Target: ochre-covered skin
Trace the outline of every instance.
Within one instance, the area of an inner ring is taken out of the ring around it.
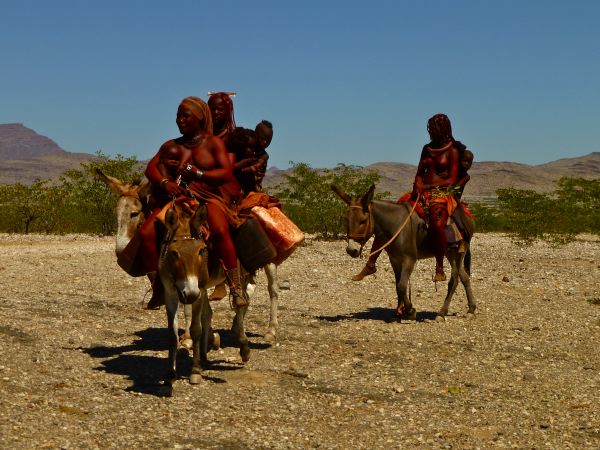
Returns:
[[[145,174],[155,190],[164,195],[157,196],[155,208],[140,230],[143,241],[142,247],[148,272],[156,270],[158,265],[158,249],[156,241],[156,217],[168,201],[174,196],[187,194],[183,187],[165,175],[161,168],[161,153],[173,153],[175,148],[181,157],[178,171],[184,181],[188,182],[190,190],[200,199],[208,202],[208,221],[215,250],[227,268],[235,268],[237,260],[230,232],[230,222],[235,213],[231,206],[235,198],[223,191],[222,186],[233,180],[233,166],[222,140],[212,135],[212,121],[209,108],[203,101],[195,97],[188,97],[179,104],[176,121],[182,136],[165,142],[148,164]],[[201,173],[200,179],[196,178]]]

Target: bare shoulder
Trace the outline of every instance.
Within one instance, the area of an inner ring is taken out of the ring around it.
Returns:
[[[449,153],[454,157],[458,158],[460,154],[459,149],[455,146],[451,146],[449,149]]]
[[[222,139],[217,136],[212,135],[207,138],[205,142],[207,146],[214,150],[226,150],[226,147]]]
[[[159,149],[159,151],[165,149],[170,149],[176,147],[180,146],[179,145],[176,140],[177,139],[171,139],[163,143]]]

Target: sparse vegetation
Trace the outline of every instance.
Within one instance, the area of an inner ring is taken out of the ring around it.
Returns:
[[[590,180],[563,177],[557,181],[558,188],[553,194],[542,194],[534,191],[510,188],[497,190],[498,200],[497,205],[474,204],[470,206],[477,220],[479,231],[490,232],[496,231],[509,233],[514,241],[529,245],[536,240],[546,240],[558,245],[572,241],[576,235],[581,233],[600,234],[600,179]]]
[[[331,189],[332,183],[351,195],[362,195],[373,184],[377,184],[380,178],[377,172],[363,170],[362,167],[339,164],[333,169],[320,170],[314,169],[305,163],[293,163],[291,174],[285,175],[286,183],[271,190],[273,195],[277,196],[282,202],[284,210],[297,225],[304,231],[310,233],[317,233],[326,238],[337,238],[345,232],[345,226],[343,218],[345,206]],[[390,196],[389,192],[377,193],[376,198],[385,198]]]
[[[100,168],[105,173],[126,181],[131,181],[136,178],[140,180],[143,175],[135,169],[137,162],[136,157],[124,157],[118,154],[114,159],[101,152],[97,152],[95,161],[81,165],[81,169],[67,170],[54,184],[51,180],[38,180],[28,186],[18,183],[7,185],[0,185],[0,204],[4,210],[0,218],[0,231],[26,234],[32,232],[52,234],[61,234],[73,232],[100,234],[104,235],[114,233],[117,224],[114,213],[115,198],[105,185],[94,177],[95,169]]]
[[[114,215],[115,198],[105,185],[93,177],[96,168],[127,182],[142,178],[143,174],[137,170],[139,165],[136,158],[119,155],[113,158],[98,151],[93,162],[81,164],[81,168],[64,172],[58,181],[38,180],[28,186],[20,183],[0,185],[0,203],[4,211],[0,218],[0,231],[15,233],[38,233],[59,234],[73,232],[100,234],[113,234],[116,225]],[[497,203],[470,203],[469,208],[476,218],[478,232],[504,232],[509,234],[516,243],[529,244],[537,240],[546,240],[558,245],[571,241],[579,233],[600,234],[600,179],[564,178],[557,180],[557,189],[551,194],[512,188],[497,190]],[[298,226],[307,233],[316,233],[326,238],[337,238],[345,233],[343,217],[345,206],[330,189],[331,183],[353,195],[362,195],[370,186],[380,181],[380,175],[374,171],[365,171],[362,167],[340,164],[333,169],[316,170],[305,163],[292,163],[292,169],[284,176],[285,182],[268,190],[282,201],[283,209]],[[375,195],[379,199],[391,197],[389,191]]]

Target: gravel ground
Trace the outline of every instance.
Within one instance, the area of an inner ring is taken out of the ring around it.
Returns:
[[[280,279],[290,279],[291,289],[281,292],[280,333],[277,343],[269,346],[263,338],[269,316],[265,276],[261,274],[248,319],[252,350],[251,361],[244,366],[227,336],[231,314],[225,301],[213,303],[215,328],[221,333],[225,348],[208,355],[214,364],[197,387],[187,383],[191,366],[187,352],[179,352],[179,375],[172,397],[160,397],[160,381],[166,362],[166,317],[164,311],[143,311],[140,304],[149,284],[142,278],[131,278],[116,266],[113,239],[77,235],[60,237],[0,235],[0,389],[0,447],[5,448],[345,448],[600,448],[600,352],[600,240],[587,236],[558,249],[541,243],[522,249],[500,234],[478,235],[473,240],[473,282],[479,309],[475,318],[467,318],[465,293],[459,287],[446,322],[433,321],[443,299],[444,289],[430,281],[434,261],[420,261],[411,282],[418,321],[394,322],[395,293],[392,273],[386,257],[380,258],[378,275],[356,284],[349,279],[364,263],[345,256],[345,243],[310,240],[280,267]]]

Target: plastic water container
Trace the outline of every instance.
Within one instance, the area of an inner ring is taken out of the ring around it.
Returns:
[[[246,222],[237,229],[234,238],[234,243],[238,259],[246,270],[251,272],[260,268],[273,261],[277,257],[277,252],[258,220],[250,217]]]

